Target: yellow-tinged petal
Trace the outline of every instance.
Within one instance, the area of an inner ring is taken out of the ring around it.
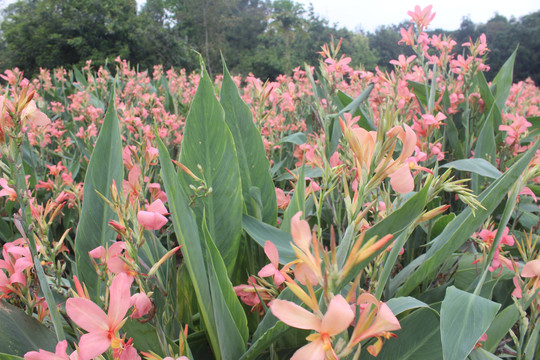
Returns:
[[[270,304],[270,308],[273,314],[279,319],[286,324],[293,327],[302,329],[313,330],[320,332],[321,328],[321,321],[317,316],[298,305],[290,301],[275,299]]]
[[[308,222],[300,219],[302,212],[298,212],[292,217],[291,222],[291,234],[295,243],[300,249],[308,254],[310,246],[312,237],[311,236],[311,231]]]

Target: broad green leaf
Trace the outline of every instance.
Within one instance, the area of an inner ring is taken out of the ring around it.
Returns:
[[[365,239],[370,239],[375,236],[379,239],[388,234],[392,234],[395,235],[410,225],[412,221],[418,217],[422,212],[426,204],[429,186],[429,183],[426,183],[421,191],[414,195],[398,209],[381,221],[366,231]],[[338,264],[343,265],[353,245],[353,236],[345,237],[344,238],[339,245],[337,251],[337,256]]]
[[[434,238],[438,236],[445,228],[456,216],[454,213],[450,213],[442,216],[437,219],[433,225],[431,231],[431,237]]]
[[[531,334],[526,344],[524,351],[524,359],[536,359],[535,354],[537,347],[538,338],[540,330],[540,321],[536,321],[536,322],[533,327]]]
[[[292,134],[285,137],[280,140],[279,143],[283,143],[285,142],[292,143],[297,145],[301,145],[307,142],[307,135],[301,132],[297,132],[297,133]]]
[[[421,308],[431,308],[427,304],[415,298],[407,296],[409,297],[403,297],[393,298],[387,301],[386,303],[391,310],[394,315],[398,315],[404,312],[412,309]]]
[[[168,203],[175,232],[178,241],[182,246],[181,250],[184,256],[183,261],[187,267],[197,299],[201,314],[202,320],[215,355],[217,359],[224,359],[235,358],[221,352],[223,342],[231,341],[227,337],[222,338],[217,324],[219,313],[222,309],[234,307],[235,305],[222,304],[228,300],[222,296],[213,297],[210,276],[215,279],[218,275],[208,273],[211,268],[207,266],[208,255],[204,240],[201,241],[195,216],[188,206],[188,200],[184,194],[176,172],[173,167],[170,156],[162,141],[157,137],[157,142],[161,167],[161,173],[168,198]],[[230,334],[240,333],[245,334],[245,329],[231,329]],[[235,322],[231,322],[227,326],[237,327]],[[242,322],[241,317],[237,321]],[[218,276],[226,276],[222,274]]]
[[[117,115],[114,104],[115,98],[115,89],[113,85],[108,108],[87,169],[84,181],[83,200],[81,215],[77,229],[75,241],[75,253],[79,278],[86,284],[92,298],[96,300],[100,295],[98,279],[97,275],[88,253],[98,246],[106,246],[109,241],[113,241],[116,237],[116,233],[108,225],[109,221],[116,218],[114,211],[107,205],[97,192],[101,194],[106,198],[110,198],[110,188],[114,180],[118,188],[122,184],[123,174],[122,146]]]
[[[262,220],[269,224],[275,225],[277,216],[277,202],[274,185],[270,173],[270,165],[260,133],[254,123],[252,112],[242,99],[224,63],[224,74],[220,101],[225,113],[225,120],[231,132],[236,150],[241,177],[242,191],[248,214],[254,217],[257,213],[258,205],[251,194],[250,189],[256,186],[260,191],[260,196],[262,200]]]
[[[408,85],[411,87],[413,92],[417,98],[421,105],[422,105],[427,108],[428,104],[428,97],[429,95],[427,91],[428,90],[425,85],[425,84],[418,82],[413,81],[411,80],[407,80]]]
[[[460,171],[471,172],[483,176],[491,178],[496,179],[502,175],[502,173],[488,161],[482,158],[475,158],[473,159],[463,159],[454,161],[440,166],[442,168],[453,168]]]
[[[393,270],[398,257],[400,251],[403,247],[410,235],[410,232],[404,229],[395,240],[392,246],[392,248],[386,259],[381,273],[379,277],[375,297],[380,300],[383,293],[386,287],[387,282]]]
[[[426,308],[422,308],[400,320],[401,330],[395,331],[397,338],[392,338],[385,340],[382,350],[376,358],[370,355],[364,346],[360,359],[364,360],[368,359],[409,360],[435,360],[442,359],[442,351],[439,320],[435,312]]]
[[[471,209],[467,208],[451,222],[447,225],[443,232],[433,241],[433,245],[427,251],[425,260],[407,279],[405,283],[398,291],[398,296],[405,296],[411,293],[415,287],[430,275],[434,273],[442,263],[470,237],[495,209],[505,196],[510,188],[519,178],[540,145],[540,141],[531,148],[505,173],[494,181],[478,198],[484,209],[478,208],[473,216]],[[412,265],[407,265],[406,269]]]
[[[210,193],[195,200],[193,208],[199,228],[202,221],[202,215],[205,210],[208,229],[226,264],[229,274],[233,270],[238,252],[242,227],[241,218],[243,207],[241,178],[234,141],[228,126],[225,121],[224,112],[215,95],[213,85],[207,72],[204,70],[191,106],[189,114],[186,120],[180,155],[180,162],[193,172],[197,176],[206,181],[207,189],[213,189]],[[196,187],[200,186],[186,173],[182,172],[178,174],[186,185],[192,184]],[[198,170],[199,165],[202,169],[202,173]]]
[[[471,360],[502,360],[502,359],[495,355],[487,351],[481,347],[477,347],[479,348],[476,348],[470,353],[469,358]]]
[[[207,269],[215,319],[215,325],[217,329],[221,351],[224,359],[228,359],[239,358],[245,351],[249,334],[248,331],[246,315],[234,290],[232,284],[227,275],[226,267],[222,258],[210,235],[205,221],[203,221],[203,237],[204,243],[203,247],[205,262]]]
[[[1,353],[0,354],[0,360],[23,360],[24,358],[22,357]]]
[[[123,325],[122,329],[127,335],[128,337],[133,339],[133,344],[135,348],[139,349],[143,349],[145,351],[151,351],[161,356],[165,356],[165,352],[161,345],[156,331],[156,327],[150,323],[141,323],[136,320],[130,319]]]
[[[309,166],[305,165],[303,166],[298,168],[291,171],[294,175],[294,176],[287,172],[284,173],[279,176],[274,180],[278,181],[289,180],[295,179],[295,177],[298,177],[298,173],[299,171],[303,171],[304,173],[304,177],[308,177],[312,179],[322,177],[322,173],[320,168],[317,167],[313,168]]]
[[[29,316],[22,310],[10,304],[0,301],[0,353],[22,356],[29,351],[37,351],[41,349],[54,352],[57,341],[56,334],[41,324],[34,318]]]
[[[452,286],[447,289],[445,298],[443,301],[441,309],[441,337],[444,359],[447,360],[464,360],[472,350],[480,338],[487,330],[492,321],[495,317],[500,306],[501,305],[485,298],[463,291]]]
[[[285,211],[281,225],[281,230],[285,232],[290,232],[291,221],[292,217],[300,211],[303,213],[301,218],[305,218],[305,184],[304,165],[298,171],[298,177],[292,198],[286,210]]]
[[[490,118],[492,113],[499,110],[494,106],[491,110],[487,120],[482,128],[478,137],[477,142],[475,148],[475,159],[485,159],[492,165],[493,169],[497,170],[494,165],[496,164],[496,149],[494,129],[493,121]],[[465,160],[457,160],[460,161],[467,161]],[[470,160],[475,160],[473,159],[467,159]]]
[[[244,214],[243,217],[243,228],[260,246],[264,248],[265,242],[270,240],[276,247],[279,254],[279,262],[284,265],[292,261],[296,260],[296,256],[290,244],[293,240],[291,234],[260,221],[248,215]]]
[[[511,55],[502,66],[492,82],[490,89],[494,95],[495,101],[499,109],[503,109],[506,101],[510,92],[511,87],[513,82],[513,74],[514,64],[517,52],[517,47]]]
[[[359,104],[364,101],[369,95],[373,87],[368,87],[365,91],[356,98],[358,99],[354,99],[348,95],[339,90],[337,95],[340,102],[343,104],[344,108],[340,112],[340,113],[344,111],[351,113],[353,117],[360,116],[360,119],[357,124],[361,127],[369,131],[376,130],[376,128],[372,122],[366,117],[362,113],[359,108]],[[354,109],[350,108],[347,110],[349,106],[354,106],[357,104],[351,105],[355,100],[358,105],[356,108],[357,110],[353,113],[350,112]]]

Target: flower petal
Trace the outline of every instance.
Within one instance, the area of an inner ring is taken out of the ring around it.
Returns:
[[[275,245],[271,241],[267,241],[265,242],[264,251],[265,253],[271,262],[272,266],[273,264],[276,269],[279,265],[279,254],[277,249]]]
[[[141,225],[146,229],[151,230],[158,230],[168,222],[167,218],[157,212],[139,211],[137,215],[137,219]]]
[[[321,320],[312,313],[301,307],[289,301],[276,299],[270,303],[270,308],[273,314],[284,323],[290,326],[302,329],[307,329],[319,331],[321,328]]]
[[[147,211],[151,212],[155,212],[161,215],[164,215],[168,213],[168,211],[161,200],[159,199],[158,199],[153,202],[150,205],[146,206]]]
[[[291,360],[326,360],[326,352],[324,348],[324,343],[319,339],[318,339],[304,346],[297,350],[291,358]]]
[[[540,276],[540,259],[536,259],[536,260],[529,261],[528,263],[524,265],[523,270],[522,268],[521,276],[527,278]]]
[[[130,307],[130,299],[131,297],[130,288],[133,281],[133,277],[125,273],[120,273],[114,278],[110,287],[110,299],[108,313],[108,317],[111,325],[115,327],[122,321]]]
[[[331,336],[336,335],[342,332],[348,328],[354,318],[355,315],[347,301],[340,295],[336,295],[330,302],[327,311],[324,316],[322,320],[322,328],[323,332],[327,333]]]
[[[309,252],[309,248],[311,243],[312,236],[311,235],[311,231],[308,222],[304,220],[299,220],[303,212],[299,212],[291,218],[291,234],[296,245],[305,252]]]
[[[106,331],[108,329],[107,320],[107,316],[103,310],[100,307],[90,300],[83,298],[71,298],[66,301],[66,311],[69,317],[80,327],[89,332],[102,330]]]
[[[93,331],[95,332],[90,332],[81,336],[78,346],[79,346],[79,356],[80,360],[88,360],[93,359],[108,350],[111,344],[107,331]]]
[[[408,164],[405,164],[399,168],[393,173],[390,176],[390,183],[393,189],[400,194],[404,194],[410,192],[414,189],[414,180],[411,174]]]

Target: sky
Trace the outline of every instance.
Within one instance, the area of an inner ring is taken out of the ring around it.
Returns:
[[[374,32],[378,26],[383,25],[397,24],[404,20],[410,19],[406,12],[414,9],[416,4],[423,8],[429,5],[433,5],[432,12],[436,13],[434,20],[428,29],[441,28],[445,30],[455,30],[459,28],[463,17],[468,17],[475,23],[485,23],[497,13],[508,18],[512,16],[518,18],[536,11],[540,10],[540,0],[434,0],[428,1],[416,0],[295,0],[305,5],[306,9],[311,2],[316,14],[329,20],[331,24],[337,23],[351,30],[360,30]]]

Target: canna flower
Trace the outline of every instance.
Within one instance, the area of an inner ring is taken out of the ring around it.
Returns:
[[[0,190],[0,196],[7,196],[7,200],[10,201],[17,201],[17,195],[15,189],[11,188],[8,184],[8,181],[4,178],[0,178],[0,187],[2,187],[2,190]]]
[[[149,230],[158,230],[165,225],[168,221],[164,215],[168,215],[168,212],[162,201],[159,199],[146,206],[146,211],[139,211],[137,215],[137,220],[139,221],[140,225]]]
[[[21,119],[24,123],[28,123],[32,124],[36,126],[44,126],[51,123],[50,119],[42,111],[38,110],[34,100],[30,100],[24,108],[21,113]]]
[[[78,326],[87,331],[87,333],[81,336],[79,344],[79,356],[81,360],[92,359],[102,354],[110,348],[117,349],[122,345],[122,340],[119,336],[119,331],[125,322],[124,318],[130,306],[130,288],[134,278],[122,272],[114,278],[109,289],[109,305],[107,314],[97,305],[89,299],[83,298],[71,298],[66,301],[66,311],[68,315]]]
[[[289,301],[276,299],[270,303],[270,309],[275,316],[287,325],[297,328],[317,331],[306,338],[310,342],[296,351],[291,360],[299,360],[303,359],[322,360],[329,358],[329,354],[334,359],[339,359],[332,346],[333,337],[346,330],[354,319],[354,313],[346,300],[340,295],[336,295],[330,302],[327,310],[324,316],[318,316],[295,304]]]
[[[66,352],[67,348],[67,341],[63,340],[58,343],[54,353],[40,349],[38,352],[34,351],[27,352],[24,356],[24,360],[78,360],[79,358],[77,351],[74,351],[69,357]]]
[[[367,339],[377,337],[375,344],[368,346],[367,351],[373,356],[377,356],[381,349],[383,344],[382,339],[383,337],[387,339],[395,335],[390,332],[402,329],[399,322],[388,306],[383,302],[379,301],[372,295],[368,293],[364,293],[358,297],[357,304],[360,308],[360,314],[352,334],[347,348],[352,349],[361,342]]]
[[[536,289],[540,287],[540,259],[535,259],[525,264],[521,272],[521,276],[525,278],[531,278],[532,282],[532,289]]]
[[[129,260],[132,260],[125,254],[122,253],[126,248],[125,242],[119,241],[114,243],[106,250],[102,245],[96,248],[89,252],[89,255],[92,257],[100,260],[102,264],[106,264],[107,269],[110,273],[117,274],[124,272],[132,275],[133,270],[128,264]]]
[[[279,269],[279,256],[278,251],[275,245],[269,241],[265,242],[264,250],[266,255],[270,259],[271,263],[265,266],[258,272],[258,276],[262,277],[266,277],[273,276],[274,282],[276,286],[280,286],[285,280],[284,276],[281,273]]]
[[[132,295],[130,299],[130,305],[134,307],[133,314],[129,317],[132,318],[138,319],[142,317],[148,313],[152,308],[152,303],[150,299],[146,293],[143,292]]]
[[[414,11],[408,11],[408,15],[410,16],[412,20],[417,26],[420,32],[427,28],[429,24],[435,17],[436,13],[431,13],[432,5],[427,6],[422,10],[419,5],[415,5]]]

